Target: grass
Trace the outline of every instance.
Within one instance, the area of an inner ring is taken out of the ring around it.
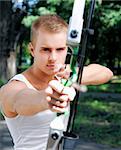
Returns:
[[[94,92],[103,92],[116,93],[121,93],[121,83],[107,83],[109,84],[105,84],[94,86],[88,86],[88,91],[91,92],[89,91]]]
[[[80,99],[78,103],[77,116],[76,114],[74,129],[78,134],[79,132],[80,138],[86,139],[84,140],[88,141],[87,140],[99,143],[108,145],[112,147],[120,147],[121,149],[121,98],[119,99],[114,99],[116,100],[109,98],[105,99],[99,98],[93,98],[85,96],[87,97],[83,98],[80,97]],[[121,93],[121,76],[120,78],[119,76],[117,81],[117,77],[109,83],[101,85],[93,86],[88,86],[88,92],[94,92]]]
[[[80,137],[86,140],[90,140],[99,143],[106,144],[113,147],[121,147],[121,100],[115,101],[114,101],[111,99],[107,101],[102,99],[94,99],[88,98],[84,99],[85,98],[81,99],[80,100],[78,104],[78,108],[76,117],[75,122],[74,130],[78,133],[79,133]]]

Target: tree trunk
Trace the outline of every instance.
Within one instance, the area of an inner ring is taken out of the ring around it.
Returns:
[[[8,1],[0,1],[0,79],[6,81],[12,77],[16,72],[16,59],[15,52],[11,50],[13,50],[13,42],[14,42],[12,37],[14,36],[14,31],[12,31],[12,23],[15,23],[13,22],[12,21],[12,4],[11,0],[6,0]]]
[[[16,57],[15,52],[10,52],[9,58],[8,56],[5,56],[0,58],[0,79],[4,81],[5,82],[10,79],[10,78],[16,74]]]

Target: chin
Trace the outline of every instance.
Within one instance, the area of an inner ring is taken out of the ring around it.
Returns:
[[[52,71],[48,71],[44,73],[50,76],[54,76],[57,72],[56,70],[56,72]]]

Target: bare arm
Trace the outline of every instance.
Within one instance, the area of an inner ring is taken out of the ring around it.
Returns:
[[[55,112],[63,112],[69,101],[73,99],[75,95],[75,91],[73,88],[69,87],[64,87],[60,82],[56,80],[52,80],[48,85],[49,91],[47,89],[45,90],[38,91],[31,89],[27,88],[27,86],[23,83],[19,81],[12,81],[12,82],[7,84],[1,88],[0,97],[1,97],[2,107],[4,112],[7,117],[14,117],[18,115],[25,115],[23,116],[33,115],[44,110],[49,109]]]
[[[113,74],[113,72],[108,68],[104,66],[97,64],[91,64],[89,65],[84,67],[82,75],[82,83],[80,84],[87,85],[95,85],[102,84],[107,82],[112,78]],[[67,65],[66,69],[63,70],[57,73],[57,77],[58,75],[59,77],[68,79],[70,74],[71,70],[69,65]],[[78,68],[77,69],[78,71]]]
[[[14,117],[18,114],[23,115],[33,115],[37,113],[38,112],[48,109],[48,104],[46,100],[46,95],[44,91],[36,91],[32,89],[27,88],[25,84],[21,82],[17,81],[12,81],[12,82],[7,84],[1,88],[0,96],[3,110],[5,114],[9,117]]]
[[[97,64],[91,64],[89,65],[85,67],[84,66],[82,77],[82,84],[85,85],[95,85],[102,84],[107,82],[112,78],[113,74],[111,70],[104,66]]]

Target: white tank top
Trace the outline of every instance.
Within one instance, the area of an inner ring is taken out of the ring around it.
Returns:
[[[9,118],[5,116],[5,119],[10,132],[13,139],[14,145],[14,149],[17,150],[45,150],[46,148],[47,141],[49,133],[49,126],[51,121],[56,117],[56,113],[51,112],[50,110],[47,110],[36,114],[32,116],[25,116],[19,115],[13,118]],[[24,76],[25,75],[19,74],[15,76],[9,81],[14,80],[18,80],[24,82],[28,87],[29,88],[36,90]]]

